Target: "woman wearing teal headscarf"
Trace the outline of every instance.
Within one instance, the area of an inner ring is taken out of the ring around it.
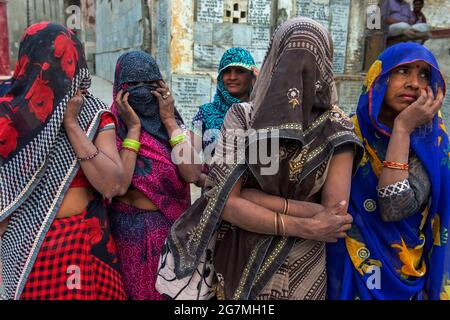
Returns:
[[[364,143],[366,153],[361,165],[352,181],[349,211],[355,220],[345,239],[337,243],[328,245],[327,252],[328,274],[328,299],[448,299],[450,295],[448,230],[450,215],[450,148],[447,133],[439,113],[445,93],[445,83],[435,58],[429,50],[415,43],[402,43],[385,50],[369,70],[355,116],[353,118],[358,134]]]
[[[246,50],[242,48],[229,48],[223,55],[219,64],[217,80],[217,87],[213,102],[201,106],[192,123],[196,133],[203,138],[202,143],[203,149],[215,141],[215,135],[222,126],[225,115],[232,105],[243,102],[247,102],[251,93],[254,80],[257,75],[257,71],[255,62],[251,54]]]

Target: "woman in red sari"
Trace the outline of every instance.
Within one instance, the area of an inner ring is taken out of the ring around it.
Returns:
[[[111,237],[105,202],[118,194],[124,170],[115,145],[115,120],[105,104],[89,94],[90,77],[81,43],[71,31],[60,25],[44,22],[29,27],[21,42],[18,61],[11,90],[0,101],[0,187],[2,191],[0,205],[0,229],[4,229],[1,246],[2,272],[4,286],[3,299],[90,300],[99,299],[126,299],[120,274],[115,243]]]

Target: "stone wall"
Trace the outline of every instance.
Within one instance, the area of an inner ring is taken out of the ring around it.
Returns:
[[[96,13],[95,0],[82,0],[81,3],[82,22],[81,38],[80,40],[84,43],[88,65],[88,66],[92,73],[95,73],[95,64],[96,42]]]
[[[113,81],[116,62],[118,58],[122,53],[135,49],[149,49],[149,44],[150,40],[145,38],[150,29],[149,24],[147,2],[142,0],[129,0],[125,1],[115,0],[96,0],[96,74],[109,81]]]
[[[19,45],[23,34],[28,25],[41,21],[51,21],[59,23],[64,23],[65,19],[64,8],[64,0],[43,0],[29,1],[29,7],[27,8],[27,0],[15,0],[7,2],[9,37],[10,50],[11,64],[13,68],[17,60]]]
[[[437,58],[442,72],[446,78],[447,88],[447,96],[442,109],[446,122],[450,123],[450,49],[450,36],[445,38],[430,39],[424,45],[431,50]],[[450,29],[450,0],[427,0],[424,9],[424,13],[427,18],[429,24],[435,29]]]
[[[95,0],[38,0],[28,1],[28,7],[26,0],[10,0],[7,7],[8,11],[8,21],[10,50],[11,64],[13,68],[17,60],[18,52],[20,41],[25,30],[30,25],[42,21],[49,21],[62,24],[67,26],[67,20],[70,14],[66,10],[70,5],[74,4],[80,7],[82,15],[81,30],[75,30],[76,34],[84,44],[90,69],[93,70],[94,64],[95,42]]]
[[[336,74],[341,76],[338,80],[345,83],[339,87],[345,109],[353,109],[352,97],[360,90],[355,90],[363,78],[359,74],[362,70],[361,58],[363,54],[361,40],[364,34],[365,14],[361,1],[351,0],[280,0],[276,1],[260,0],[200,0],[192,1],[171,0],[169,5],[172,9],[170,55],[170,78],[178,106],[187,123],[190,121],[200,105],[211,101],[215,91],[217,67],[223,52],[233,46],[244,47],[252,53],[259,68],[262,64],[273,31],[276,26],[290,18],[300,15],[316,19],[329,29],[333,37],[335,50],[334,65]],[[160,52],[160,46],[154,52]],[[352,77],[345,76],[352,73]]]
[[[152,51],[170,79],[178,105],[186,121],[189,122],[200,104],[211,101],[215,91],[216,69],[221,56],[226,49],[232,46],[241,46],[251,51],[260,66],[264,57],[271,34],[276,26],[290,18],[300,15],[310,17],[322,23],[331,32],[334,43],[334,69],[337,81],[340,106],[350,113],[355,109],[366,69],[370,66],[370,58],[367,62],[368,38],[372,34],[366,27],[366,10],[369,4],[377,4],[377,0],[280,0],[276,1],[256,0],[193,0],[187,1],[172,0],[168,1],[153,1],[162,12],[172,12],[170,21],[155,15],[153,29],[159,29],[167,25],[171,27],[170,39],[165,34],[162,41],[152,41],[156,46]],[[426,4],[425,13],[433,27],[450,28],[448,10],[442,10],[450,6],[450,0],[428,0]],[[429,40],[426,45],[435,53],[445,73],[450,75],[448,48],[450,41],[446,39]],[[448,114],[450,98],[447,98],[445,107]],[[169,56],[161,56],[161,52],[170,52]]]

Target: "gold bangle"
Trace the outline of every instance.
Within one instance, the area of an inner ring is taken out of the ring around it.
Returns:
[[[286,198],[287,208],[286,209],[286,213],[284,214],[289,215],[289,199]]]
[[[284,237],[286,236],[286,232],[284,220],[282,215],[280,215],[282,229],[283,233],[282,231],[282,236]]]
[[[274,220],[275,226],[275,235],[278,236],[278,217],[277,219],[278,213],[277,213],[274,215],[275,221]]]
[[[287,198],[284,198],[284,205],[282,213],[283,215],[286,214],[287,210],[288,203]]]

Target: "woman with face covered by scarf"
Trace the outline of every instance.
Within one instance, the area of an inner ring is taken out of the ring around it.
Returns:
[[[358,134],[364,142],[366,153],[361,166],[352,180],[349,211],[356,221],[344,239],[328,247],[329,299],[393,300],[428,299],[450,299],[450,275],[448,231],[450,224],[450,147],[446,129],[439,113],[445,94],[445,83],[437,62],[431,51],[417,43],[402,43],[385,50],[370,68],[359,101],[356,114],[353,118]]]
[[[82,45],[71,30],[57,24],[42,22],[28,28],[22,40],[12,86],[6,96],[0,99],[0,188],[1,192],[0,222],[9,221],[1,243],[2,276],[4,281],[4,299],[10,299],[91,300],[106,299],[126,299],[119,270],[116,248],[110,232],[105,202],[118,194],[123,176],[123,167],[115,145],[115,122],[106,105],[88,93],[90,78]]]
[[[328,33],[320,24],[310,19],[296,18],[283,24],[276,30],[249,102],[234,105],[226,115],[206,184],[206,192],[173,225],[161,258],[159,274],[163,279],[182,279],[197,272],[197,266],[212,242],[213,251],[206,255],[212,262],[218,281],[216,289],[218,298],[233,299],[325,299],[326,289],[325,242],[333,242],[343,237],[353,219],[346,212],[353,162],[357,163],[362,153],[361,145],[353,130],[353,124],[334,103],[334,82],[332,70],[332,47]],[[261,156],[262,147],[271,148],[269,165]],[[166,287],[176,297],[176,291],[167,280]],[[168,263],[169,253],[173,256],[174,264]],[[251,159],[259,154],[261,158]]]
[[[117,144],[125,169],[125,178],[120,192],[124,195],[115,199],[111,206],[112,231],[118,246],[122,273],[126,290],[131,300],[157,300],[162,299],[161,295],[154,289],[159,255],[170,226],[190,205],[190,194],[189,183],[196,183],[200,175],[201,163],[193,157],[196,153],[191,146],[191,135],[186,130],[180,115],[174,106],[174,101],[154,59],[147,53],[138,51],[123,54],[118,60],[115,74],[114,91],[115,102],[111,110],[117,115],[119,126]]]

